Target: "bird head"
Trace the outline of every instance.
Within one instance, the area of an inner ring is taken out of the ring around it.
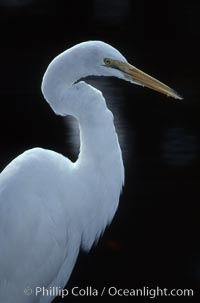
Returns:
[[[103,76],[113,76],[131,82],[131,83],[147,87],[151,89],[159,92],[168,96],[178,99],[182,99],[182,97],[175,91],[168,86],[151,76],[145,73],[139,69],[127,62],[126,58],[117,50],[108,44],[100,41],[91,41],[83,43],[84,48],[87,45],[89,53],[85,62],[86,66],[89,65],[89,61],[93,62],[93,67],[94,69],[93,74]]]
[[[171,97],[178,99],[182,99],[182,97],[175,91],[166,85],[130,64],[120,52],[109,44],[99,41],[86,41],[78,44],[68,49],[53,59],[53,60],[49,65],[43,77],[42,84],[42,91],[47,101],[55,112],[58,114],[63,115],[75,106],[75,102],[69,102],[75,98],[74,89],[76,83],[88,76],[113,76],[130,82],[138,85],[142,85]]]

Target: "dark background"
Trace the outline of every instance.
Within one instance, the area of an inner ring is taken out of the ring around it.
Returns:
[[[0,6],[0,168],[2,169],[15,157],[28,148],[39,146],[57,151],[74,160],[77,155],[77,148],[72,145],[69,139],[71,132],[64,119],[56,116],[44,100],[40,90],[41,79],[48,64],[55,56],[67,48],[79,42],[92,39],[105,41],[119,49],[131,63],[177,90],[185,99],[181,101],[168,98],[156,92],[115,79],[93,80],[93,84],[102,89],[110,107],[114,112],[125,162],[126,180],[118,211],[111,225],[97,245],[88,255],[81,253],[67,287],[70,288],[77,285],[81,287],[92,286],[100,289],[104,286],[115,286],[119,288],[155,287],[166,288],[194,288],[195,298],[185,298],[184,302],[199,301],[200,260],[199,221],[200,175],[200,133],[199,50],[200,26],[199,22],[200,4],[196,1],[132,1],[128,0],[118,1],[92,0],[88,1],[14,0],[0,0]],[[82,302],[85,298],[67,297],[66,302]],[[132,300],[148,302],[147,298],[128,298]],[[87,298],[91,300],[103,300],[103,298]],[[55,302],[65,302],[58,298]]]

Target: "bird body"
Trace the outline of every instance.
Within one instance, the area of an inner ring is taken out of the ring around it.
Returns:
[[[36,287],[64,287],[68,280],[77,258],[80,248],[88,251],[111,221],[117,209],[120,194],[124,181],[124,170],[121,152],[113,120],[113,116],[107,107],[104,97],[100,91],[84,82],[78,80],[89,75],[104,76],[115,76],[135,83],[128,70],[129,66],[126,60],[116,49],[105,43],[98,41],[90,41],[76,45],[55,58],[48,67],[42,82],[42,91],[45,98],[56,114],[63,115],[72,115],[78,120],[80,132],[80,152],[76,162],[72,162],[62,155],[53,151],[37,148],[26,151],[11,162],[3,171],[0,176],[0,302],[7,303],[19,302],[24,303],[49,303],[54,298],[34,293]],[[27,287],[32,289],[33,294],[28,296],[24,291]],[[175,93],[169,89],[168,93]]]
[[[119,173],[116,166],[116,171],[109,171],[98,160],[97,165],[85,163],[83,164],[73,163],[60,154],[39,148],[35,148],[22,154],[12,162],[8,166],[2,173],[0,181],[1,210],[0,215],[0,235],[2,240],[0,264],[1,272],[0,299],[3,295],[1,302],[11,302],[14,295],[20,298],[20,302],[37,302],[24,295],[23,291],[27,286],[34,290],[37,286],[55,286],[64,287],[72,270],[81,246],[85,251],[89,249],[112,218],[117,206],[120,189],[115,192],[110,189],[116,186],[115,182]],[[47,302],[51,299],[42,297],[40,302]],[[89,173],[87,178],[84,173],[86,168]],[[115,199],[115,204],[109,203],[111,199]],[[7,301],[3,300],[4,295]]]

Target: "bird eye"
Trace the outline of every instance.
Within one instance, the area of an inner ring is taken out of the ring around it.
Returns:
[[[111,64],[111,60],[107,58],[106,59],[105,57],[104,62],[106,65],[110,65]]]

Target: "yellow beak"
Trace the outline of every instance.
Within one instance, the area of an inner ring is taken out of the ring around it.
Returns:
[[[171,97],[178,99],[183,99],[178,93],[166,85],[154,78],[138,69],[130,64],[129,63],[117,60],[106,58],[104,61],[106,65],[121,71],[128,80],[137,84],[148,87],[149,88],[164,94]]]

